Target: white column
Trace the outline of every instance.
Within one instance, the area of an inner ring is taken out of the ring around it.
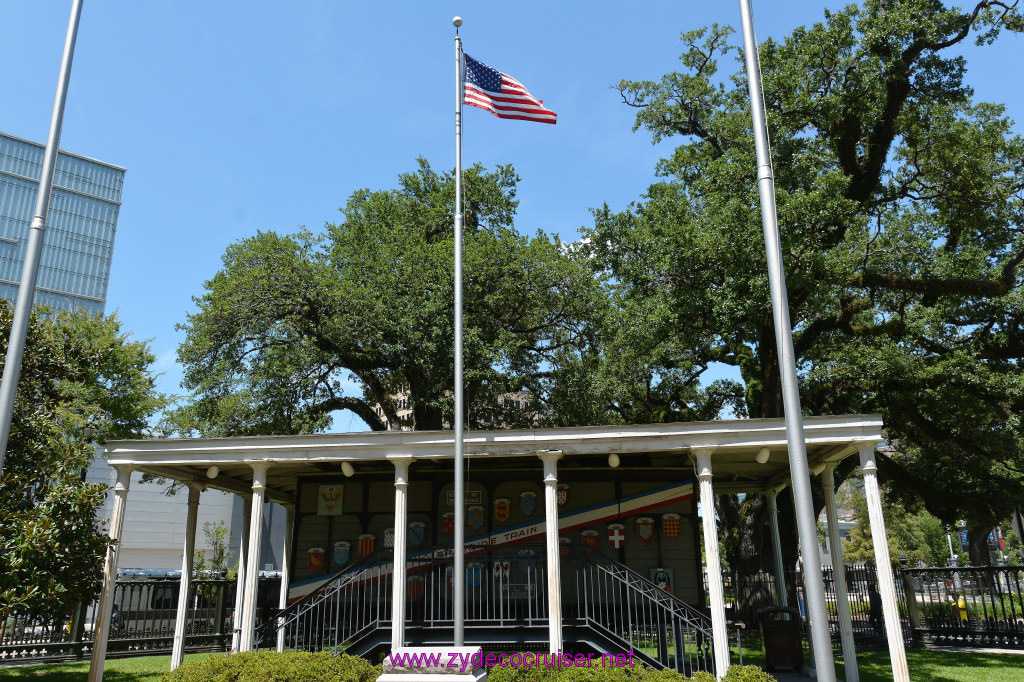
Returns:
[[[557,496],[557,462],[562,456],[560,452],[551,452],[538,455],[543,463],[545,491],[545,508],[546,538],[549,626],[549,652],[555,654],[562,648],[562,619],[561,596],[558,513]]]
[[[112,541],[107,550],[104,569],[103,585],[93,627],[94,642],[88,679],[89,682],[101,682],[103,678],[107,642],[112,611],[118,563],[118,542],[121,538],[132,469],[127,467],[115,466],[117,474],[114,490],[113,507],[110,528],[110,537]]]
[[[769,517],[773,548],[773,558],[775,577],[777,588],[779,605],[788,607],[788,596],[778,522],[777,497],[780,489],[775,489],[766,493],[769,507]]]
[[[724,589],[718,540],[712,477],[711,455],[714,449],[702,448],[691,450],[692,455],[697,459],[700,493],[701,512],[705,545],[713,638],[715,667],[715,674],[718,679],[723,679],[730,664],[729,642],[725,614]]]
[[[235,600],[233,614],[233,628],[231,652],[239,652],[242,617],[244,609],[245,577],[247,570],[249,535],[251,516],[251,495],[240,495],[243,503],[243,521],[239,546],[235,592]]]
[[[254,634],[256,619],[256,604],[257,598],[263,511],[268,464],[264,462],[251,462],[253,470],[251,513],[249,536],[249,547],[245,580],[245,587],[239,649],[241,651],[252,651],[254,647]]]
[[[835,497],[834,464],[828,463],[825,467],[822,477],[833,572],[833,581],[835,589],[841,641],[845,670],[845,682],[859,682],[859,672],[857,667],[856,654],[845,574],[845,567],[842,551],[842,542],[839,530],[839,522]]]
[[[204,485],[193,483],[186,483],[189,490],[184,546],[181,575],[179,583],[179,597],[176,615],[175,631],[172,650],[170,669],[173,670],[180,666],[183,661],[185,640],[185,633],[190,602],[191,578],[195,548],[197,518],[200,494],[205,489]]]
[[[864,480],[864,489],[867,505],[873,542],[880,595],[882,599],[883,617],[886,630],[894,682],[909,682],[909,674],[894,585],[893,575],[881,502],[880,490],[877,479],[877,466],[873,443],[857,443]]]
[[[294,505],[285,505],[286,517],[281,564],[281,584],[279,596],[279,609],[284,609],[288,606],[289,583],[290,565],[292,550],[292,542],[295,511]],[[285,643],[285,631],[283,627],[283,619],[278,619],[277,652],[283,652]]]
[[[396,468],[394,481],[395,493],[393,573],[392,614],[392,638],[391,642],[392,652],[404,646],[405,621],[406,575],[407,539],[408,518],[407,509],[409,467],[412,459],[407,457],[390,459]]]

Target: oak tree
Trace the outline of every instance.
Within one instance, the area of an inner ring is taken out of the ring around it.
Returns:
[[[422,158],[415,172],[401,174],[396,189],[355,191],[341,210],[343,219],[317,233],[305,230],[289,235],[263,231],[228,248],[223,269],[206,283],[206,294],[196,299],[197,309],[181,327],[188,334],[178,353],[192,398],[172,416],[178,431],[211,435],[303,433],[327,429],[333,412],[349,410],[374,429],[443,429],[453,424],[454,342],[454,173],[436,173]],[[464,171],[464,395],[466,427],[526,425],[555,420],[550,403],[562,358],[586,346],[588,321],[602,300],[588,265],[551,236],[540,232],[528,237],[513,228],[518,177],[510,166],[488,171],[476,165]]]
[[[1022,19],[1015,4],[986,0],[953,7],[934,0],[870,0],[835,12],[779,41],[766,40],[760,49],[791,318],[804,408],[810,414],[881,412],[893,453],[880,456],[883,475],[945,522],[965,514],[972,528],[972,559],[985,561],[984,535],[1005,513],[1010,500],[1024,498],[1024,468],[1019,423],[1024,398],[1021,287],[1024,143],[1002,105],[974,100],[960,48],[965,42],[991,43],[1004,31],[1022,31]],[[745,73],[729,29],[715,25],[683,34],[682,70],[655,81],[622,81],[618,88],[626,105],[636,108],[635,129],[645,128],[655,141],[677,137],[681,144],[657,165],[661,179],[629,210],[598,210],[587,240],[596,265],[615,282],[614,304],[620,315],[644,326],[627,334],[649,340],[636,359],[649,368],[650,391],[641,383],[632,392],[664,399],[666,415],[679,414],[678,402],[713,362],[737,367],[745,410],[751,417],[781,417],[782,401],[756,185],[756,167]],[[754,571],[766,557],[763,496],[753,494],[742,501],[722,499],[718,514],[734,529],[728,543],[734,564]],[[719,73],[721,58],[736,57],[732,73]],[[662,391],[661,379],[691,382]]]

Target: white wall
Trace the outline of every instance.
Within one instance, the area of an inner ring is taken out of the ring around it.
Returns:
[[[120,568],[181,569],[188,494],[185,488],[170,496],[164,494],[168,486],[155,483],[140,483],[143,474],[136,472],[132,476],[127,502],[125,521],[118,564]],[[231,524],[232,502],[234,495],[216,490],[209,490],[201,494],[198,515],[196,546],[197,550],[211,549],[203,531],[203,523],[222,521],[229,528]],[[101,456],[94,460],[87,473],[87,480],[113,487],[117,474]],[[100,517],[109,523],[112,511],[113,491],[108,491],[105,503],[100,511]],[[237,547],[238,538],[234,538],[233,546]],[[231,557],[228,562],[232,564],[237,557]]]

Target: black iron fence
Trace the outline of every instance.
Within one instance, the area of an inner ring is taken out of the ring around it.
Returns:
[[[180,588],[178,578],[120,578],[116,584],[107,651],[110,656],[169,652],[172,648]],[[0,662],[19,661],[48,661],[85,658],[90,655],[93,642],[93,630],[98,602],[77,605],[65,613],[44,615],[16,612],[0,624]],[[223,579],[198,579],[191,582],[189,614],[186,623],[185,647],[188,652],[226,650],[230,648],[234,625],[235,581]],[[278,603],[280,578],[260,578],[257,606],[261,612],[269,614]]]
[[[987,647],[1024,648],[1024,567],[907,568],[894,566],[894,582],[904,642],[909,646],[926,646],[932,644],[952,644],[971,647]],[[871,592],[880,586],[875,566],[870,564],[854,564],[845,566],[847,594],[856,649],[860,652],[887,648],[885,627],[877,606],[873,614]],[[747,631],[756,636],[759,627],[758,614],[762,608],[779,604],[779,593],[773,573],[760,572],[754,575],[742,577],[735,573],[725,576],[726,606],[729,619],[747,624]],[[831,567],[822,567],[826,604],[835,653],[841,655],[836,588],[836,571]],[[789,605],[798,608],[806,618],[803,596],[803,577],[798,571],[786,573],[786,591]]]
[[[1003,567],[926,568],[901,570],[903,580],[915,597],[910,606],[909,618],[916,640],[924,644],[952,644],[962,646],[1024,648],[1024,566],[1007,566]]]

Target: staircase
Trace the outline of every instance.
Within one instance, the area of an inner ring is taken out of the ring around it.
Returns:
[[[585,547],[560,560],[563,612],[563,636],[566,651],[605,653],[629,653],[651,667],[675,670],[687,675],[697,670],[713,670],[711,623],[706,616],[627,567]],[[371,657],[390,648],[392,608],[392,554],[389,549],[377,551],[359,563],[342,570],[312,592],[258,625],[257,647],[268,648],[276,646],[279,631],[284,633],[285,648],[312,651],[327,650]],[[518,545],[509,547],[466,551],[465,643],[492,649],[546,649],[548,640],[547,582],[544,546]],[[452,641],[452,559],[440,556],[446,552],[430,550],[408,560],[405,614],[407,644],[442,645]]]
[[[572,573],[577,585],[576,618],[568,620],[570,634],[565,633],[565,639],[589,643],[598,651],[631,651],[645,663],[659,669],[672,669],[688,676],[698,670],[713,671],[712,634],[710,618],[629,568],[596,552],[584,554]]]

